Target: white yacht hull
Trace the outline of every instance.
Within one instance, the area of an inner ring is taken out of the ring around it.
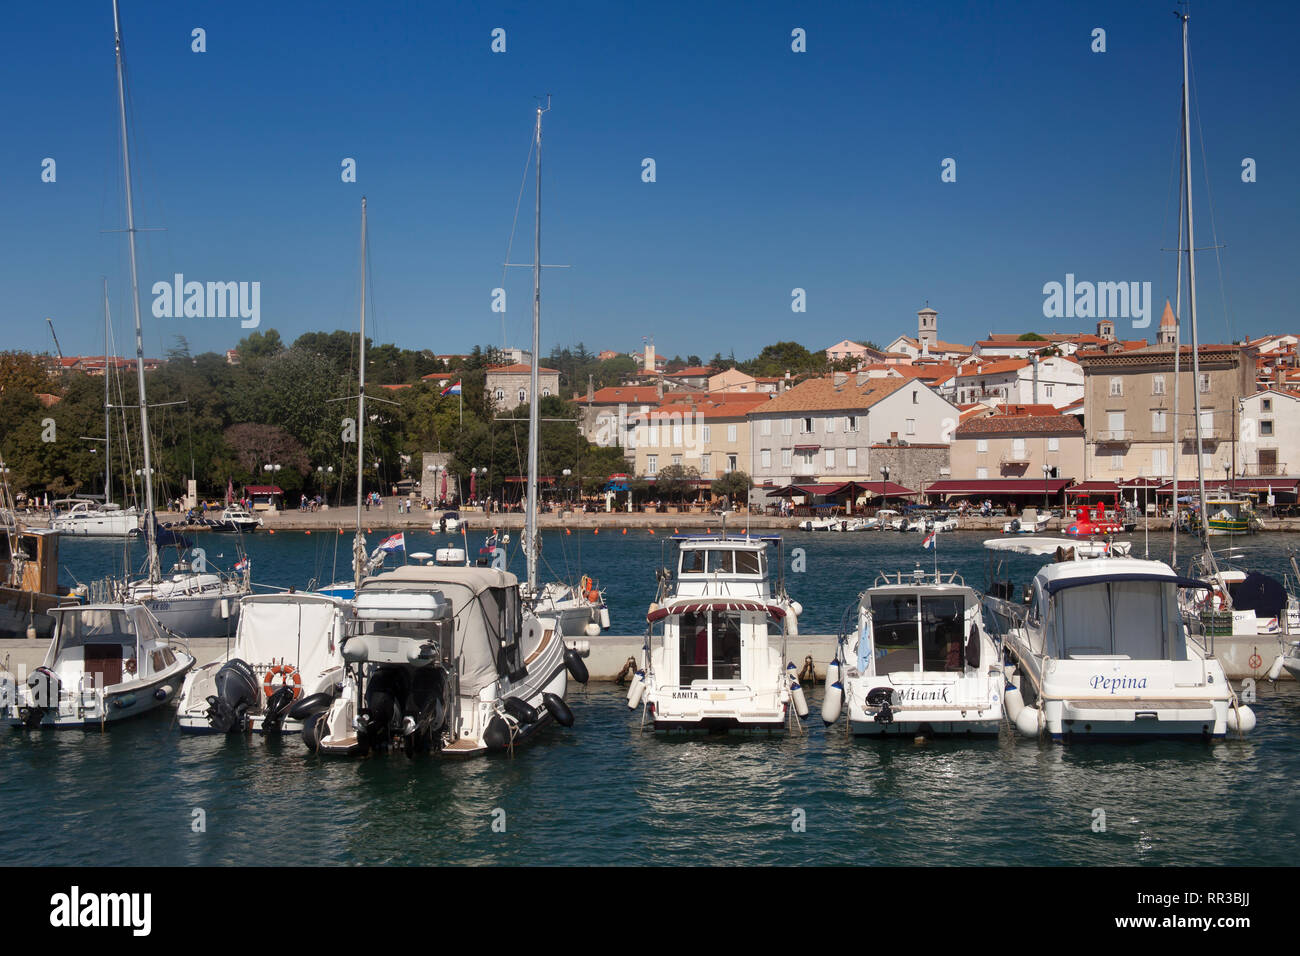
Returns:
[[[225,636],[234,632],[238,615],[238,594],[211,595],[199,594],[160,598],[145,598],[140,601],[158,620],[168,630],[182,637],[196,638]],[[229,609],[229,618],[223,616],[223,600]]]
[[[140,516],[132,510],[102,514],[90,513],[80,513],[75,515],[55,517],[50,524],[51,529],[57,531],[62,535],[78,537],[119,537],[138,532],[140,523]]]

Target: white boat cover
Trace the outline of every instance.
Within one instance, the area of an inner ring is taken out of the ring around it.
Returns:
[[[318,675],[331,668],[343,665],[340,646],[342,635],[334,632],[342,612],[342,601],[324,596],[301,594],[269,594],[246,597],[242,602],[236,639],[230,655],[252,665],[292,664],[302,675]]]

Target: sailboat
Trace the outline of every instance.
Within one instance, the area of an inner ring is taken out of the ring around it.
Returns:
[[[249,563],[245,561],[243,571],[228,575],[208,571],[202,561],[197,565],[179,559],[170,577],[163,577],[159,552],[160,540],[170,534],[159,527],[154,508],[148,406],[145,383],[143,346],[129,145],[126,116],[122,49],[117,0],[113,0],[117,46],[117,83],[124,177],[125,199],[136,351],[136,368],[139,399],[143,474],[145,489],[145,531],[148,555],[148,571],[145,579],[120,582],[112,596],[116,603],[136,603],[144,605],[164,628],[182,637],[205,637],[225,635],[237,620],[239,598],[251,592]]]
[[[570,727],[575,719],[564,698],[569,677],[585,683],[588,674],[580,657],[566,646],[556,620],[537,615],[524,603],[516,576],[503,570],[450,564],[410,565],[376,573],[370,564],[361,530],[361,476],[365,392],[363,370],[359,397],[357,531],[354,541],[353,624],[340,649],[346,670],[335,698],[319,713],[303,715],[302,737],[308,749],[325,756],[355,756],[400,749],[409,756],[434,753],[452,756],[473,756],[512,749],[552,721]],[[362,201],[361,367],[364,371],[366,207]],[[541,108],[536,123],[540,143]]]
[[[172,701],[196,659],[176,646],[146,603],[117,601],[53,607],[47,612],[54,617],[53,636],[42,665],[31,674],[23,686],[0,689],[5,704],[0,716],[12,725],[30,729],[102,726],[148,712]],[[120,111],[131,256],[132,288],[135,294],[137,357],[142,360],[139,308],[124,95],[122,42],[117,0],[113,2],[118,96]],[[147,415],[141,360],[138,364],[142,416]],[[149,462],[147,418],[143,419],[146,482]],[[149,528],[152,560],[156,564],[152,524]]]
[[[111,426],[110,359],[111,319],[106,278],[104,282],[105,342],[104,357],[104,421],[105,433],[104,466],[104,487],[102,503],[86,498],[61,499],[54,502],[50,528],[63,535],[97,537],[122,537],[129,534],[139,534],[140,518],[134,507],[124,509],[112,502],[111,455],[112,445]]]

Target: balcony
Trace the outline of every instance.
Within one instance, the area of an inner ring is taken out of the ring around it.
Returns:
[[[1262,463],[1250,463],[1243,466],[1241,470],[1241,477],[1276,477],[1288,475],[1288,467],[1286,463],[1278,462],[1266,462]]]
[[[1015,451],[1014,449],[1003,452],[1000,459],[1001,466],[1006,467],[1016,467],[1027,466],[1031,461],[1031,457],[1027,451]]]
[[[1201,439],[1203,443],[1217,443],[1225,440],[1229,440],[1230,436],[1227,429],[1216,426],[1201,426]],[[1183,430],[1183,438],[1184,442],[1194,442],[1198,435],[1194,425]]]
[[[1107,430],[1100,430],[1095,433],[1094,440],[1096,444],[1130,444],[1133,439],[1133,430],[1129,429],[1109,429]]]

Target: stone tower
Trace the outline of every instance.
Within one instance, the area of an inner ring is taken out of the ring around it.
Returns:
[[[1177,336],[1178,323],[1168,299],[1167,300],[1160,320],[1158,336],[1158,344],[1174,346]]]
[[[930,347],[937,347],[937,312],[927,306],[918,312],[918,332],[917,337],[918,343],[924,351],[927,342]]]

